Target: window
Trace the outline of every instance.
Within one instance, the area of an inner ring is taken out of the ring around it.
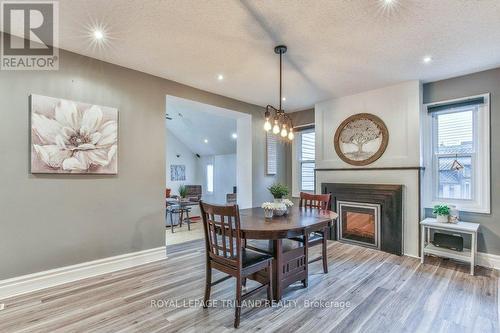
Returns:
[[[309,130],[300,132],[298,136],[299,141],[298,162],[299,160],[299,183],[300,191],[307,191],[311,192],[314,191],[315,183],[314,185],[315,177],[314,173],[315,165],[315,134],[314,130]]]
[[[489,138],[489,94],[483,96],[433,104],[427,106],[430,132],[426,140],[426,167],[431,170],[425,174],[426,189],[424,196],[427,208],[439,203],[447,203],[456,204],[460,210],[474,212],[489,213],[490,205]],[[454,169],[453,165],[457,162],[462,166],[458,169]]]
[[[213,187],[214,179],[214,171],[213,164],[207,164],[206,168],[207,176],[207,192],[212,192],[214,191]]]

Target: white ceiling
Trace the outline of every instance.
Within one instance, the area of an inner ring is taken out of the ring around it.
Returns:
[[[232,138],[232,134],[237,132],[237,113],[232,111],[201,103],[171,96],[167,96],[166,109],[167,116],[173,120],[166,120],[166,128],[169,131],[182,142],[194,153],[203,156],[212,155],[236,154],[236,140]],[[203,142],[207,139],[208,143]]]
[[[238,0],[72,0],[60,2],[60,44],[62,48],[241,100],[261,105],[278,103],[278,56],[274,54],[273,47],[280,42],[289,46],[284,65],[284,94],[287,99],[284,105],[289,111],[310,107],[316,102],[333,97],[343,96],[408,80],[418,79],[431,81],[500,66],[500,0],[393,0],[394,5],[391,9],[383,8],[383,0],[312,0],[308,1],[268,0],[264,1]],[[106,45],[93,46],[86,30],[97,25],[105,25]],[[434,60],[428,65],[422,64],[422,58],[430,54]],[[220,83],[216,77],[221,72],[225,78]]]

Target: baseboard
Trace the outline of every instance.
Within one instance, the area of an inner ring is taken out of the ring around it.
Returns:
[[[166,258],[166,247],[161,247],[120,255],[55,269],[21,276],[0,281],[0,300],[6,298],[23,294],[91,277],[120,270],[152,262],[164,259]]]
[[[478,252],[477,257],[477,265],[483,266],[484,267],[493,268],[499,270],[500,270],[500,255],[488,254],[489,253]]]

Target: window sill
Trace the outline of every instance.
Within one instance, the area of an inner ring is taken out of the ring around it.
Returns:
[[[456,205],[460,213],[461,212],[471,213],[484,214],[491,214],[491,210],[490,207],[487,207],[475,204],[469,204],[469,205],[458,202],[448,201],[442,200],[444,201],[439,201],[433,202],[429,204],[424,205],[424,208],[429,209],[433,209],[434,205],[445,204]]]

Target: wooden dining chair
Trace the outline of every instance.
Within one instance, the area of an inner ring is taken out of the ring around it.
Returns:
[[[309,261],[308,263],[312,263],[322,259],[323,269],[325,274],[328,273],[327,251],[327,247],[328,227],[326,227],[320,231],[315,231],[307,237],[302,238],[303,242],[307,241],[307,246],[308,248],[319,245],[322,245],[322,255]],[[320,209],[325,210],[330,209],[331,201],[331,194],[311,194],[303,192],[300,192],[300,197],[299,206],[308,209]],[[296,238],[292,238],[296,240]]]
[[[238,205],[224,206],[211,205],[200,201],[200,205],[204,229],[206,248],[206,280],[204,300],[203,308],[207,308],[210,297],[211,287],[229,278],[236,277],[236,297],[234,327],[237,328],[240,322],[241,306],[242,300],[256,293],[267,286],[267,296],[270,302],[273,294],[272,275],[272,256],[254,251],[244,248],[240,228],[240,218]],[[260,282],[262,285],[242,295],[242,286],[243,280],[248,278]],[[229,275],[212,283],[212,269],[216,269]]]

